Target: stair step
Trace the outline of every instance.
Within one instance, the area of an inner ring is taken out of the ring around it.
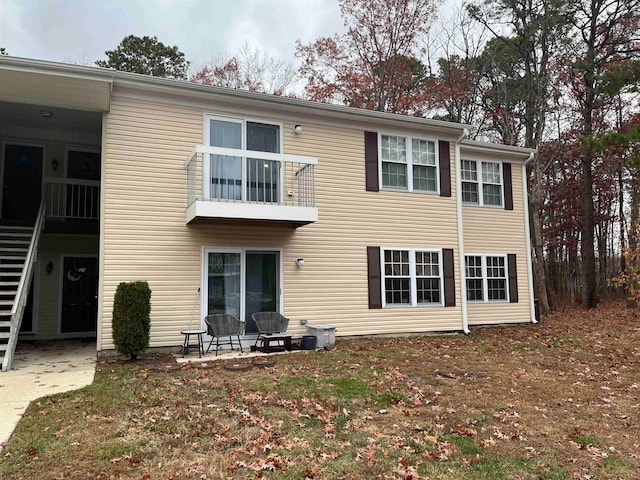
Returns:
[[[10,225],[0,225],[0,230],[33,230],[34,227],[30,226]]]
[[[0,339],[7,339],[9,338],[11,334],[8,332],[0,332]]]
[[[1,310],[0,308],[0,317],[3,316],[11,316],[11,310]]]
[[[14,302],[13,300],[0,300],[0,305],[7,305],[12,306]]]
[[[0,296],[6,296],[13,295],[17,294],[17,290],[4,290],[0,289]]]
[[[30,243],[30,239],[25,240],[21,239],[2,239],[0,238],[0,248],[2,248],[1,246],[4,245],[29,245]]]
[[[20,271],[12,272],[0,272],[0,277],[20,277],[22,273],[21,269]]]
[[[6,351],[7,349],[7,345],[5,344],[0,344],[0,351]]]
[[[1,249],[2,253],[17,252],[27,252],[28,250],[28,248],[16,247],[5,247]]]
[[[0,237],[14,236],[15,237],[31,237],[32,235],[31,233],[27,232],[9,232],[0,230]]]
[[[11,321],[9,320],[0,320],[0,328],[10,328],[11,326]]]
[[[7,286],[18,286],[19,284],[19,282],[9,281],[0,281],[0,287]]]

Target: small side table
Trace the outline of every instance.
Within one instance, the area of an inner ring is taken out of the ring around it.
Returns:
[[[202,335],[206,333],[206,330],[200,329],[192,329],[190,330],[185,330],[181,331],[185,338],[184,339],[182,357],[184,358],[188,351],[190,345],[191,347],[190,340],[193,335],[196,337],[199,355],[200,358],[204,354],[204,350],[203,341]]]

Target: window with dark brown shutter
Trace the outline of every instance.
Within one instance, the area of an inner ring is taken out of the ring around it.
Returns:
[[[380,256],[380,247],[367,247],[367,257],[368,279],[368,301],[370,309],[378,309],[382,308],[381,283]]]
[[[513,199],[512,176],[512,169],[511,163],[503,162],[502,165],[503,178],[504,192],[504,208],[507,210],[513,210]]]
[[[452,307],[456,305],[455,294],[455,285],[454,262],[454,253],[453,249],[442,249],[443,263],[444,291],[445,307]]]
[[[440,196],[447,197],[451,197],[451,183],[450,160],[450,145],[448,141],[438,141],[439,161],[440,185]]]
[[[378,136],[377,132],[364,132],[365,150],[365,165],[366,187],[366,191],[372,191],[376,192],[379,191],[378,164]]]
[[[516,254],[507,254],[508,271],[509,293],[509,299],[510,303],[518,303],[518,286],[517,279],[516,258]]]

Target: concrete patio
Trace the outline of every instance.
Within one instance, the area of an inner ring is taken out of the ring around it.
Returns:
[[[20,341],[16,350],[12,370],[0,373],[0,451],[5,446],[18,423],[31,401],[44,396],[65,392],[81,388],[92,383],[94,378],[96,365],[96,343],[76,340],[62,341],[38,342],[29,343]]]

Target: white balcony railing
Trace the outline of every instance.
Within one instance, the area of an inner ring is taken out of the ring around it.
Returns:
[[[47,218],[54,219],[80,219],[95,220],[99,218],[100,181],[85,180],[77,179],[48,177],[46,180],[45,203],[45,214]]]
[[[187,174],[187,223],[198,217],[223,218],[236,218],[289,221],[301,224],[309,223],[317,220],[318,214],[315,202],[315,168],[318,159],[310,157],[197,145],[185,163]]]

